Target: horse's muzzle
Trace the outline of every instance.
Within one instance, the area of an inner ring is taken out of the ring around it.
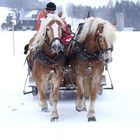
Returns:
[[[113,59],[111,57],[110,59],[106,59],[105,62],[108,63],[112,62]]]
[[[103,53],[103,58],[106,63],[108,63],[112,62],[113,58],[112,60],[112,54],[110,50]]]
[[[55,53],[63,52],[64,51],[64,47],[63,44],[59,38],[55,38],[51,41],[50,45],[51,43],[51,50]]]

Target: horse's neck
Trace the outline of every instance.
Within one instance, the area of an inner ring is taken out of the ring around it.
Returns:
[[[93,52],[97,51],[97,45],[93,36],[89,36],[85,39],[84,44],[85,48],[87,52],[91,53],[95,53]]]

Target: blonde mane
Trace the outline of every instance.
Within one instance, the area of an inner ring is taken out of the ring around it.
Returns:
[[[100,18],[90,17],[91,18],[87,18],[85,21],[83,28],[81,32],[78,36],[78,42],[84,42],[87,36],[87,35],[92,33],[94,36],[98,26],[98,24],[102,23],[103,25],[104,23],[103,35],[105,38],[108,44],[109,45],[113,45],[114,41],[115,43],[116,35],[116,30],[114,26],[109,22],[106,20],[104,20]]]
[[[30,48],[33,49],[37,47],[41,47],[43,45],[46,33],[46,27],[49,23],[50,21],[55,20],[60,21],[64,29],[65,27],[64,23],[61,19],[61,17],[60,19],[57,15],[53,14],[49,14],[48,13],[47,18],[43,18],[41,22],[40,28],[35,37],[35,39],[32,44]]]

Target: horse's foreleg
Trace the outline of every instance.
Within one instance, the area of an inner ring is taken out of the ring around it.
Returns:
[[[37,86],[39,98],[39,104],[41,107],[41,111],[47,112],[48,110],[48,106],[46,100],[46,95],[45,91],[46,91],[43,87]]]
[[[58,119],[59,117],[57,110],[57,104],[59,96],[58,92],[59,93],[60,82],[59,81],[55,81],[53,85],[51,94],[50,95],[50,100],[52,107],[51,120],[52,121],[54,121]]]
[[[87,113],[88,121],[96,121],[95,113],[94,108],[95,101],[95,97],[90,97],[90,101],[88,115]]]
[[[99,85],[99,79],[96,79],[98,81],[95,82],[95,78],[93,82],[92,80],[92,84],[90,85],[92,85],[91,89],[92,89],[90,94],[89,97],[89,110],[87,115],[88,119],[88,121],[96,121],[95,113],[94,106],[97,94],[99,87],[100,83]]]
[[[84,88],[83,83],[83,78],[82,77],[78,77],[77,80],[77,95],[76,108],[77,111],[86,111],[86,107],[84,95],[84,90],[83,86]]]

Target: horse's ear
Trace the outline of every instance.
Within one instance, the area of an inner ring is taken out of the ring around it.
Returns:
[[[77,35],[81,33],[82,29],[83,29],[84,23],[79,23],[78,28],[78,30]]]
[[[102,33],[103,31],[104,25],[105,24],[102,23],[98,24],[98,29],[99,33]]]
[[[96,33],[95,31],[95,36],[102,36],[103,31],[104,27],[104,24],[103,23],[99,23],[97,26]]]
[[[29,49],[29,44],[26,44],[24,48],[24,54],[28,54],[27,53]]]

